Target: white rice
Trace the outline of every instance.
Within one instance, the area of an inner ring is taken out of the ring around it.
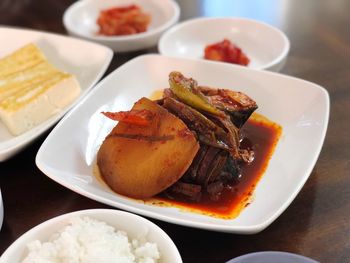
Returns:
[[[70,224],[57,233],[51,236],[48,242],[42,242],[38,240],[32,241],[27,245],[29,253],[21,263],[101,263],[110,263],[114,262],[123,263],[129,263],[133,262],[140,263],[152,263],[157,262],[160,256],[156,243],[150,243],[145,240],[137,239],[132,239],[130,242],[126,232],[118,231],[113,227],[103,222],[87,217],[78,217],[72,219]]]

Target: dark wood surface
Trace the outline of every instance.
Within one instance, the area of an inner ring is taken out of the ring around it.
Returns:
[[[349,262],[350,252],[350,122],[349,114],[350,110],[350,0],[321,1],[317,0],[303,1],[284,0],[252,1],[243,1],[223,0],[219,1],[203,0],[181,0],[182,21],[191,17],[206,16],[241,16],[265,21],[285,31],[291,42],[291,49],[285,66],[281,72],[317,83],[328,90],[331,100],[331,110],[328,130],[324,145],[316,165],[304,187],[293,202],[279,218],[265,230],[255,235],[240,235],[219,233],[179,226],[151,219],[169,234],[179,249],[184,262],[224,262],[234,257],[251,252],[271,250],[287,251],[304,255],[323,262]],[[109,206],[91,200],[69,190],[51,180],[38,170],[34,162],[36,153],[48,133],[47,132],[18,155],[0,164],[0,183],[5,209],[5,218],[0,234],[0,254],[22,234],[34,226],[50,218],[72,211],[91,208],[105,208]],[[0,0],[0,24],[66,34],[62,21],[63,11],[74,1],[66,0]],[[116,56],[108,69],[108,73],[135,56],[148,52],[155,52],[156,48],[148,50]]]

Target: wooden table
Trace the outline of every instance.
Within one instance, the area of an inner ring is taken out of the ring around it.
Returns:
[[[265,21],[285,31],[291,42],[291,49],[285,66],[282,73],[312,81],[326,88],[331,96],[331,108],[328,132],[322,151],[309,179],[297,197],[286,211],[270,226],[259,234],[251,235],[238,235],[213,232],[179,226],[151,219],[169,234],[179,249],[184,262],[224,262],[234,257],[251,252],[270,250],[286,251],[301,254],[323,262],[349,262],[350,252],[350,122],[349,114],[350,110],[350,1],[346,0],[323,1],[315,0],[305,1],[279,0],[258,1],[239,1],[229,0],[215,1],[203,0],[191,1],[181,0],[180,4],[182,13],[181,20],[201,16],[241,16]],[[51,180],[38,170],[34,162],[36,153],[48,132],[26,149],[6,162],[0,163],[0,184],[5,206],[5,218],[0,234],[0,254],[21,235],[34,226],[50,218],[72,211],[91,208],[105,208],[109,206],[88,199],[67,189]],[[0,24],[34,29],[66,34],[62,22],[63,11],[74,1],[66,0],[0,0]],[[109,68],[110,72],[128,60],[140,54],[157,51],[155,48],[139,52],[120,55],[114,59]]]

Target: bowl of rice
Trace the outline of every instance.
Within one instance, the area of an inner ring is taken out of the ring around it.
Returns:
[[[62,215],[41,223],[24,234],[11,245],[3,254],[0,261],[3,262],[19,263],[50,262],[56,263],[61,262],[84,263],[97,262],[101,263],[114,262],[127,263],[131,262],[142,263],[182,262],[181,257],[175,245],[168,235],[160,228],[149,220],[130,213],[111,209],[92,209],[88,210],[83,210]]]

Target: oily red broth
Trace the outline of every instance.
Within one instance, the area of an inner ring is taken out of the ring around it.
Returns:
[[[168,198],[163,196],[160,196],[152,200],[152,203],[167,206],[175,206],[182,209],[222,218],[235,218],[251,201],[254,189],[266,170],[267,166],[282,132],[282,127],[260,115],[255,114],[253,118],[249,119],[245,125],[243,126],[241,131],[243,138],[241,145],[242,148],[252,148],[255,154],[254,161],[250,164],[243,165],[241,175],[239,181],[230,187],[224,190],[219,200],[217,201],[212,201],[208,195],[203,195],[200,202],[196,203],[174,200]]]

